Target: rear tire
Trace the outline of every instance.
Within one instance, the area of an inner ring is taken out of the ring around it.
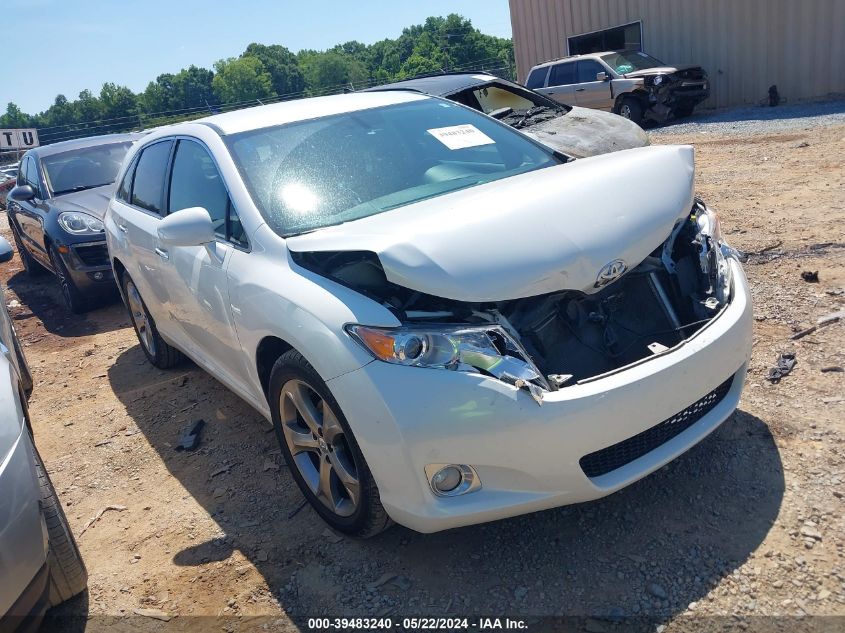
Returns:
[[[74,314],[82,314],[90,309],[90,304],[88,300],[79,290],[75,284],[59,253],[51,246],[49,251],[50,259],[54,268],[54,272],[60,284],[60,289],[63,301],[67,309]]]
[[[273,423],[281,449],[292,476],[312,508],[335,530],[358,538],[369,538],[390,527],[392,522],[381,503],[377,486],[342,411],[326,384],[311,365],[295,350],[289,350],[274,363],[270,379],[269,394]],[[301,396],[301,403],[296,405],[296,394]],[[298,450],[295,457],[292,451],[292,444]],[[308,415],[301,415],[302,408],[307,409]],[[310,417],[310,424],[305,420]]]
[[[626,118],[639,125],[642,123],[643,117],[643,107],[641,102],[635,97],[625,97],[622,100],[618,108],[618,114],[624,118]]]
[[[46,271],[44,267],[34,259],[34,258],[25,247],[14,225],[10,220],[9,222],[14,241],[24,268],[25,274],[31,278],[43,275]]]
[[[154,321],[130,276],[124,272],[121,279],[121,283],[129,315],[144,354],[152,365],[160,369],[167,369],[177,366],[184,358],[183,354],[174,347],[168,344],[160,335]]]
[[[37,474],[41,490],[41,501],[42,511],[47,527],[49,539],[48,563],[49,567],[49,603],[51,607],[62,603],[85,590],[87,585],[87,572],[76,542],[68,524],[66,516],[38,452],[33,446]]]

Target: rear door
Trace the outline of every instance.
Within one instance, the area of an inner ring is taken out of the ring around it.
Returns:
[[[551,66],[547,80],[547,87],[542,89],[536,90],[561,103],[569,105],[575,102],[574,94],[576,77],[576,63],[573,61],[569,62],[561,62]]]
[[[117,229],[116,238],[125,258],[123,263],[139,291],[160,332],[171,342],[179,346],[178,333],[174,328],[170,318],[171,305],[179,299],[173,293],[162,273],[163,265],[167,262],[157,250],[158,246],[157,229],[165,210],[165,182],[174,143],[174,139],[163,139],[144,147],[134,161],[118,190],[112,209],[112,217]]]
[[[577,84],[575,88],[575,102],[578,106],[596,109],[611,110],[614,104],[611,89],[611,80],[600,81],[596,79],[598,73],[603,72],[610,76],[606,68],[600,63],[593,59],[587,59],[577,61]]]

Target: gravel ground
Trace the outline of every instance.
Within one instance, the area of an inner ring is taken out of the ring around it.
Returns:
[[[845,365],[845,323],[834,323],[794,342],[789,336],[824,315],[845,308],[845,125],[812,129],[806,118],[794,130],[753,135],[733,133],[704,138],[694,133],[655,135],[655,143],[696,143],[697,191],[720,213],[730,243],[750,255],[746,268],[755,303],[755,347],[739,411],[701,444],[654,474],[605,499],[502,521],[424,536],[398,526],[374,539],[360,542],[331,532],[302,501],[265,421],[228,390],[190,363],[164,373],[147,364],[121,305],[113,304],[79,317],[65,314],[52,279],[26,279],[18,259],[0,266],[0,278],[37,381],[31,405],[36,440],[75,531],[90,574],[88,592],[53,613],[49,630],[107,630],[119,617],[124,630],[184,631],[308,630],[308,617],[519,615],[532,618],[565,614],[582,619],[562,630],[616,631],[645,616],[651,623],[637,630],[676,632],[711,630],[841,630],[845,620],[845,372],[822,370]],[[189,453],[173,450],[183,428],[197,417],[207,421],[200,449]],[[783,350],[796,353],[799,365],[777,385],[766,381],[766,373]],[[806,283],[799,273],[818,270],[819,283]],[[123,509],[96,515],[111,505]],[[9,234],[0,215],[0,233]]]
[[[776,107],[754,106],[696,113],[688,118],[670,122],[663,126],[649,130],[650,135],[654,136],[688,134],[728,135],[739,134],[775,134],[789,131],[811,129],[822,126],[839,125],[845,124],[845,99],[782,105]]]

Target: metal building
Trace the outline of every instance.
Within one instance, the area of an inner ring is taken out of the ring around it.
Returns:
[[[703,66],[710,76],[711,96],[702,106],[709,107],[759,103],[767,98],[769,85],[776,85],[781,96],[790,102],[835,93],[845,93],[845,0],[509,0],[518,78],[523,83],[533,64],[573,54],[623,48],[640,49],[669,64],[695,63]]]

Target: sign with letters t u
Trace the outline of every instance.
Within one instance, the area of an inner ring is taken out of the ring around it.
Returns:
[[[27,150],[39,146],[38,134],[36,129],[0,129],[0,150]]]

